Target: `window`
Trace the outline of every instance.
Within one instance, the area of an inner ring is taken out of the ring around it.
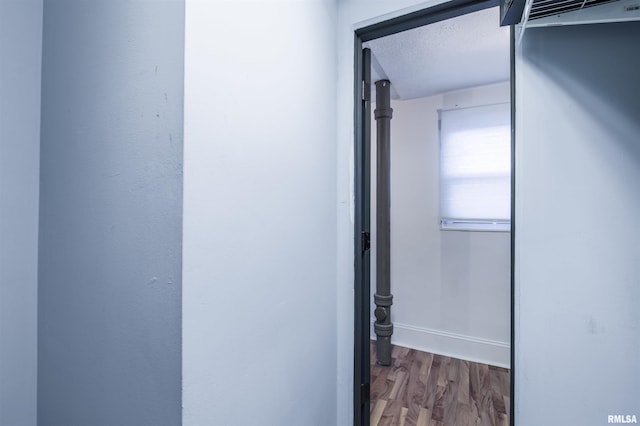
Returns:
[[[440,199],[441,229],[492,231],[510,231],[511,190],[510,103],[502,103],[493,105],[440,111]]]

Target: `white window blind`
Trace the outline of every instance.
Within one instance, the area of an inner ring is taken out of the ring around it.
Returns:
[[[477,107],[440,111],[440,197],[441,223],[443,229],[494,230],[510,230],[511,161],[510,142],[510,103],[504,103]]]

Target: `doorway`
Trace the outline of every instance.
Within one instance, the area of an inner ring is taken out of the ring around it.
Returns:
[[[498,5],[498,1],[471,2],[467,1],[457,1],[437,6],[358,30],[355,37],[356,69],[355,94],[356,98],[355,119],[356,126],[355,161],[355,196],[356,200],[355,229],[356,242],[355,307],[355,369],[354,392],[354,425],[369,425],[371,409],[370,331],[371,325],[370,320],[372,309],[376,307],[371,305],[372,279],[376,275],[371,273],[373,234],[371,217],[372,193],[372,150],[371,111],[373,99],[368,93],[372,80],[371,69],[373,69],[373,80],[384,77],[384,66],[380,65],[375,51],[377,43],[390,36],[422,28],[427,25],[446,22],[451,19],[494,8]],[[506,314],[504,320],[507,327],[506,333],[509,344],[505,349],[507,362],[513,371],[513,303],[513,232],[501,235],[506,245],[506,260],[509,271],[505,282]],[[509,42],[508,51],[509,80],[500,87],[484,88],[484,92],[506,91],[507,98],[513,98],[513,34],[507,30]],[[508,207],[511,221],[509,227],[513,226],[514,185],[513,125],[509,136],[510,152],[510,201]],[[475,244],[468,239],[470,234],[456,233],[437,229],[447,235],[446,240],[464,240],[468,244]],[[407,96],[393,91],[404,90],[400,85],[396,88],[391,77],[392,97]],[[513,396],[513,379],[509,384],[509,394]],[[507,413],[512,413],[513,398],[506,402],[511,405]],[[364,47],[372,48],[375,53],[368,52],[362,53]],[[418,239],[413,245],[429,244]],[[440,105],[440,110],[449,109],[446,103]],[[402,331],[406,338],[407,327]],[[396,128],[392,119],[391,129]],[[509,113],[513,119],[513,107]],[[445,226],[438,222],[438,227]]]

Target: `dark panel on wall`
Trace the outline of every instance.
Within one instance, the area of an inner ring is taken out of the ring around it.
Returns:
[[[38,320],[38,417],[40,426],[173,426],[181,424],[181,275],[184,1],[81,1],[61,0],[44,3],[40,205]]]
[[[512,25],[520,23],[526,0],[500,0],[500,23],[504,26],[508,25]]]

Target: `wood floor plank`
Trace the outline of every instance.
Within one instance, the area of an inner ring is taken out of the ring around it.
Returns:
[[[441,363],[439,371],[439,373],[437,385],[440,386],[444,387],[446,385],[448,378],[448,373],[449,367],[451,360],[451,358],[444,356],[442,357],[441,358]]]
[[[429,353],[424,353],[425,355],[425,359],[420,371],[420,375],[425,379],[425,383],[430,373],[432,364],[433,362],[434,355]]]
[[[371,404],[373,407],[370,417],[370,426],[378,426],[380,420],[384,412],[387,402],[386,400],[376,400],[375,404]]]
[[[444,405],[444,422],[447,424],[455,424],[458,400],[457,396],[459,384],[459,366],[460,360],[455,359],[451,359],[449,371],[448,382],[446,386],[446,395]]]
[[[432,418],[437,421],[444,421],[444,413],[446,394],[446,386],[437,386],[436,389],[435,401],[433,405],[432,412]]]
[[[408,377],[407,371],[396,371],[395,378],[393,386],[389,395],[389,399],[397,399],[398,395],[405,385]]]
[[[427,379],[422,405],[425,408],[429,409],[433,409],[435,403],[437,388],[438,377],[439,377],[442,360],[441,356],[437,355],[433,355],[432,365],[430,369],[430,373]]]
[[[468,361],[460,361],[459,368],[459,375],[458,400],[459,403],[464,403],[469,401],[470,396],[469,364],[471,363]]]
[[[388,386],[387,379],[386,375],[382,374],[377,374],[374,381],[371,382],[370,389],[370,396],[371,400],[381,399],[383,394],[386,392]]]
[[[416,426],[429,426],[431,418],[431,414],[430,411],[422,407],[421,407],[419,411],[419,415],[416,424]]]
[[[406,418],[408,411],[409,410],[405,407],[402,407],[401,409],[399,422],[398,425],[399,426],[405,426],[406,422]]]
[[[510,407],[511,409],[510,403],[511,399],[508,393],[507,395],[503,396],[503,398],[506,410],[506,414],[507,418],[510,418]]]
[[[407,418],[417,421],[422,407],[422,401],[425,390],[426,384],[423,380],[420,374],[422,368],[422,364],[426,359],[423,352],[413,351],[414,353],[410,367],[407,383],[403,397],[403,401],[406,405],[408,409]]]
[[[402,402],[397,400],[393,400],[387,402],[386,406],[382,416],[379,421],[378,426],[395,426],[399,425],[403,409]]]

